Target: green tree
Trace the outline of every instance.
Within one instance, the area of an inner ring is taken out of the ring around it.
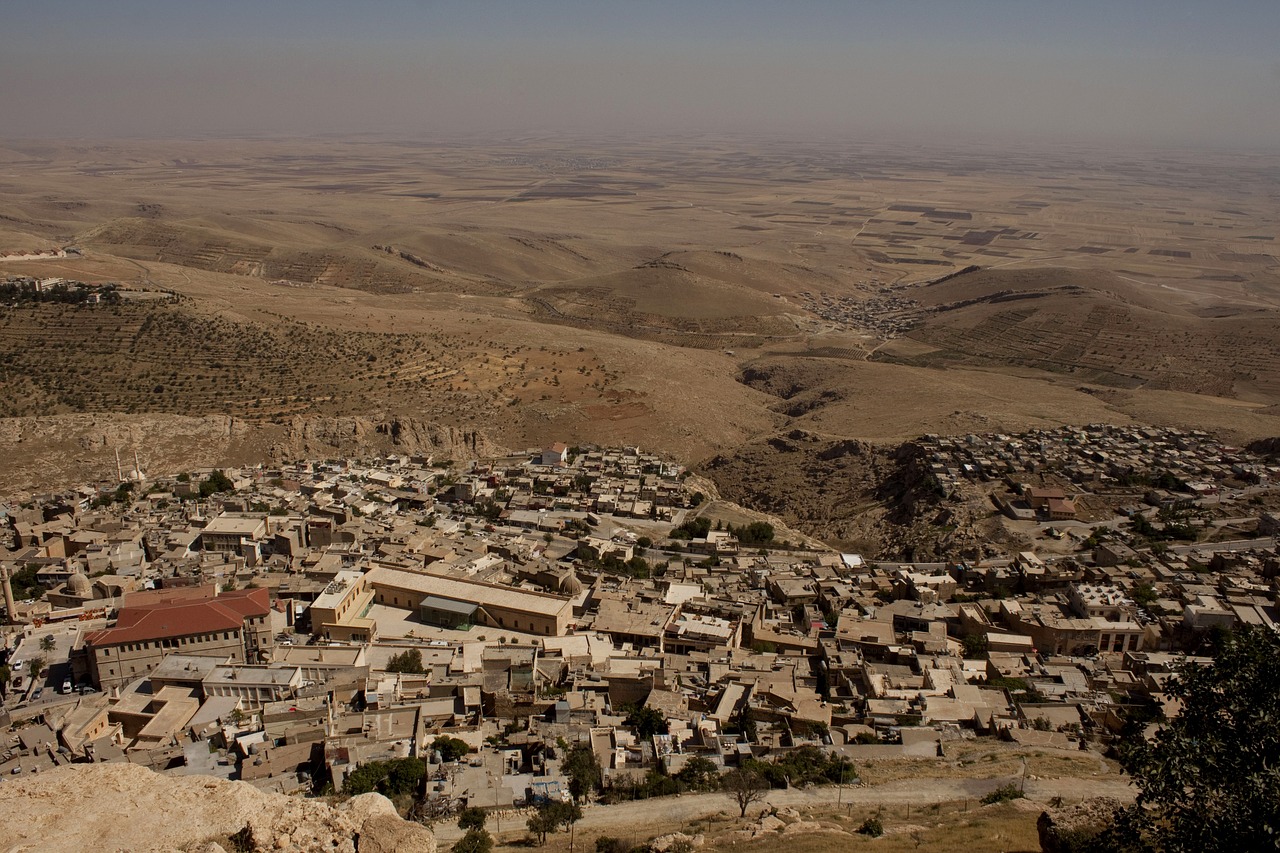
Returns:
[[[380,788],[381,792],[388,796],[408,794],[413,794],[417,792],[426,773],[426,765],[422,760],[413,756],[390,761],[386,780]]]
[[[389,797],[417,792],[426,773],[426,766],[420,759],[411,756],[406,758],[371,762],[361,765],[349,774],[343,784],[343,792],[350,795],[356,795],[375,791]]]
[[[965,635],[961,640],[964,650],[964,657],[971,659],[982,659],[987,656],[989,649],[989,642],[988,637],[984,634],[973,633]]]
[[[628,712],[623,724],[631,729],[638,739],[645,741],[649,740],[656,734],[667,734],[669,730],[668,720],[660,711],[650,707],[632,704],[628,704],[622,709]]]
[[[384,762],[376,761],[358,766],[355,770],[348,774],[343,784],[343,792],[349,795],[356,795],[374,792],[379,782],[385,777],[387,770]]]
[[[719,787],[718,768],[716,764],[708,759],[701,756],[693,756],[686,762],[684,767],[676,774],[676,779],[688,788],[697,791],[711,791]]]
[[[575,802],[581,802],[593,792],[599,790],[602,785],[602,772],[592,748],[587,743],[578,743],[568,750],[561,767],[562,773],[569,779],[569,790]]]
[[[39,642],[39,647],[42,651],[47,652],[53,651],[56,645],[56,641],[52,635],[44,635]]]
[[[1155,602],[1158,598],[1158,593],[1152,585],[1147,583],[1139,583],[1134,585],[1130,592],[1131,597],[1138,605],[1149,606]]]
[[[553,823],[549,815],[540,809],[527,819],[526,824],[528,829],[536,838],[539,845],[545,844],[547,835],[556,831],[557,825]]]
[[[199,489],[201,497],[208,497],[216,493],[234,491],[234,485],[221,469],[214,471],[204,480],[200,484]]]
[[[1113,850],[1208,851],[1276,850],[1280,845],[1280,715],[1280,636],[1270,630],[1247,626],[1225,637],[1211,666],[1187,665],[1166,685],[1167,694],[1180,702],[1180,713],[1157,731],[1154,739],[1128,738],[1120,760],[1141,791],[1134,805],[1119,812],[1116,823],[1103,837]]]
[[[746,545],[767,543],[773,540],[775,532],[773,526],[765,522],[753,522],[740,528],[731,528],[732,532],[736,535],[740,543]]]
[[[470,752],[471,748],[466,742],[459,739],[446,736],[438,736],[432,743],[432,749],[440,752],[444,761],[456,761]]]
[[[425,674],[425,669],[420,651],[416,649],[410,649],[392,656],[388,662],[386,669],[387,672],[414,674]]]
[[[453,853],[491,853],[494,847],[494,842],[492,837],[486,830],[474,828],[468,830],[454,845],[452,849]]]
[[[42,656],[38,656],[28,661],[27,668],[29,677],[33,680],[37,679],[40,673],[44,668],[46,661]]]
[[[478,807],[469,807],[462,810],[458,819],[458,827],[465,831],[475,829],[484,829],[487,816],[485,811]]]
[[[568,827],[582,818],[582,810],[578,805],[564,802],[549,801],[541,805],[535,813],[527,821],[527,828],[537,836],[540,844],[545,843],[547,834],[559,831],[561,827]]]

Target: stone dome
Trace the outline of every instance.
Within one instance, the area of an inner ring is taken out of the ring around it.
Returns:
[[[564,595],[571,596],[575,596],[582,592],[583,587],[581,583],[574,572],[570,571],[563,576],[559,582],[559,592]]]
[[[92,584],[84,574],[78,572],[71,575],[68,580],[66,588],[74,596],[87,598],[92,596]]]

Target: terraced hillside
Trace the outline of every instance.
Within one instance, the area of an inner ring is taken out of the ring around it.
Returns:
[[[16,416],[73,412],[162,412],[179,414],[214,412],[263,419],[307,412],[345,412],[354,401],[396,394],[425,394],[448,384],[458,371],[452,349],[422,336],[332,332],[285,320],[271,327],[198,314],[178,304],[125,304],[117,306],[78,307],[52,304],[13,306],[0,313],[0,415]]]

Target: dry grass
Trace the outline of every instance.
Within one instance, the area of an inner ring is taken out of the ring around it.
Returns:
[[[1012,851],[1032,853],[1040,848],[1035,822],[1042,807],[1014,803],[988,807],[946,802],[935,807],[917,808],[895,807],[876,810],[852,809],[843,813],[829,812],[804,816],[841,833],[829,832],[797,833],[737,844],[710,844],[708,850],[741,853],[765,853],[785,848],[790,853],[825,853],[863,849],[887,853],[954,853],[958,851]],[[871,816],[879,817],[886,833],[878,839],[859,834],[855,831]]]
[[[947,760],[896,760],[863,762],[859,766],[859,774],[865,784],[878,785],[901,780],[935,778],[991,778],[1005,779],[1022,774],[1025,756],[1027,775],[1038,778],[1087,777],[1097,773],[1106,765],[1096,754],[1050,750],[992,749],[989,743],[969,748],[949,749]]]

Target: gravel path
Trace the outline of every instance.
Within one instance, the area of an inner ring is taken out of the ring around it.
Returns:
[[[769,806],[803,808],[841,803],[857,806],[921,805],[979,799],[988,792],[1011,781],[1018,783],[1019,777],[1001,777],[992,779],[926,778],[898,781],[872,787],[848,786],[842,790],[834,786],[771,791],[763,802],[750,807],[748,814],[757,814]],[[724,794],[687,794],[679,796],[608,805],[587,806],[576,831],[598,834],[607,830],[610,834],[624,836],[633,833],[648,836],[693,825],[696,821],[725,812],[736,812],[736,806]],[[1070,801],[1095,796],[1111,796],[1127,802],[1137,795],[1127,778],[1111,774],[1090,777],[1070,777],[1047,779],[1028,779],[1025,793],[1031,801],[1046,802],[1055,796]],[[503,834],[508,841],[524,832],[524,816],[514,816],[502,822]],[[443,843],[449,843],[462,836],[455,823],[451,822],[435,826],[436,837]],[[492,819],[487,827],[493,832],[498,828]]]

